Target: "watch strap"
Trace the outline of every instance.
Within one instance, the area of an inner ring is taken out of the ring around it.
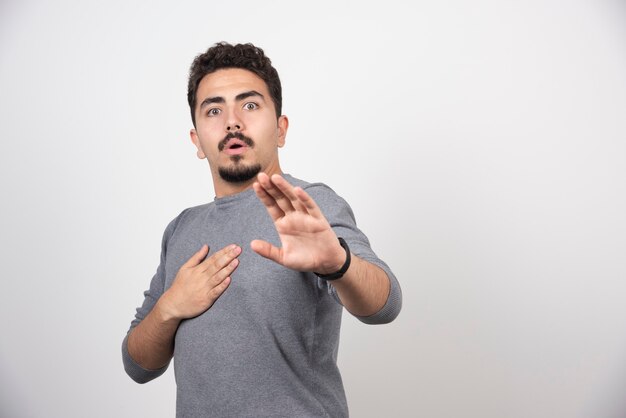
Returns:
[[[337,272],[329,274],[324,274],[314,273],[320,278],[327,280],[336,280],[342,277],[346,272],[350,266],[351,262],[351,255],[350,250],[346,242],[342,237],[338,237],[339,242],[342,248],[344,248],[346,252],[346,260],[343,266]]]

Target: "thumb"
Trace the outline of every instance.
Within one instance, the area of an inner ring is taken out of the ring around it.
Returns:
[[[194,267],[201,263],[205,258],[208,253],[209,249],[208,245],[204,244],[199,251],[194,254],[185,262],[184,267],[188,267],[189,268]]]
[[[282,264],[282,249],[274,246],[267,241],[259,240],[254,240],[250,243],[251,249],[260,255],[277,263]]]

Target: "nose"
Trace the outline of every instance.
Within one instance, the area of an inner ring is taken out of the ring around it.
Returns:
[[[243,129],[243,125],[236,111],[232,111],[234,112],[230,112],[226,125],[226,131],[229,132],[235,132],[240,131]]]

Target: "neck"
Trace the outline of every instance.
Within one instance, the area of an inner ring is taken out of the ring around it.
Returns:
[[[253,183],[257,181],[256,177],[246,182],[237,183],[233,183],[227,182],[220,177],[218,173],[213,173],[213,181],[215,193],[216,197],[219,198],[236,194],[242,192],[251,188]],[[263,170],[261,170],[269,176],[274,174],[278,174],[282,175],[283,173],[279,166],[274,167],[269,167]]]
[[[253,184],[256,180],[256,178],[247,182],[237,183],[232,183],[226,182],[220,179],[219,183],[214,181],[215,196],[219,198],[236,194],[244,191],[251,188]]]

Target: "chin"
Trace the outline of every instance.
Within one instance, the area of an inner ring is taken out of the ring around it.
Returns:
[[[225,166],[218,167],[218,172],[221,179],[227,182],[232,183],[244,183],[254,179],[261,170],[261,164],[246,165],[235,162],[235,164],[230,166],[224,167]]]

